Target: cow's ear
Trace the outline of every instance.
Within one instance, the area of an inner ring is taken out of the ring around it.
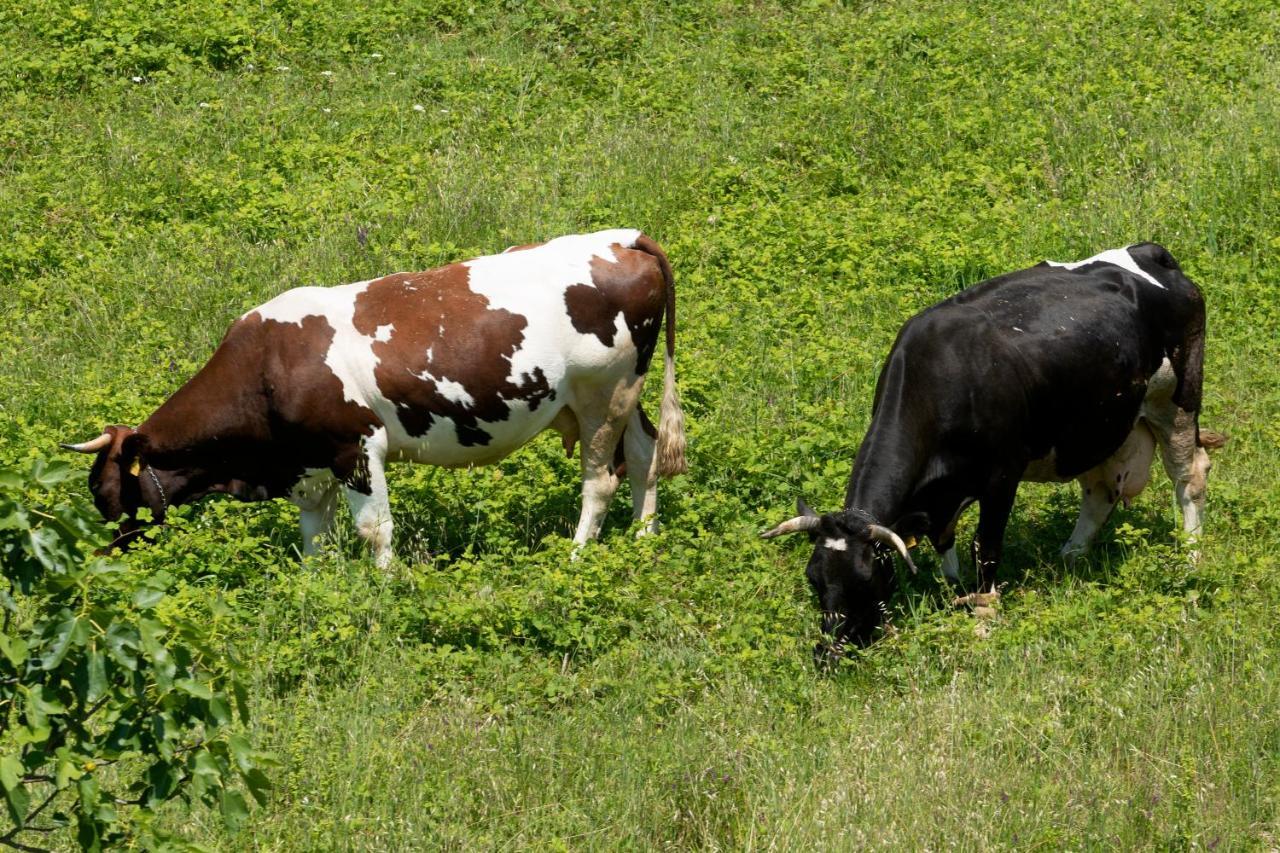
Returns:
[[[893,531],[899,536],[906,541],[909,547],[913,546],[916,542],[927,534],[930,528],[930,518],[926,512],[912,512],[898,519],[892,526]]]
[[[134,476],[139,476],[142,463],[142,457],[146,447],[146,438],[133,431],[123,439],[118,460],[120,466]]]
[[[803,517],[817,517],[818,513],[809,506],[802,497],[797,497],[797,515]]]

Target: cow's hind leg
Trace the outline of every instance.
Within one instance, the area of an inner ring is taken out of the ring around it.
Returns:
[[[1207,452],[1197,441],[1198,428],[1196,415],[1171,405],[1171,410],[1159,422],[1152,420],[1152,429],[1160,446],[1163,465],[1175,488],[1175,494],[1182,517],[1182,529],[1189,542],[1194,542],[1201,534],[1208,477],[1212,464]],[[1193,550],[1193,558],[1198,555]]]
[[[574,537],[574,543],[581,546],[598,535],[605,514],[620,481],[612,463],[624,430],[635,408],[644,378],[640,376],[626,379],[610,385],[588,385],[584,383],[575,389],[573,409],[578,418],[583,482],[581,515]]]
[[[1078,478],[1082,493],[1081,507],[1075,528],[1060,553],[1069,563],[1087,552],[1094,538],[1119,501],[1124,500],[1126,504],[1143,490],[1149,479],[1155,443],[1150,429],[1140,420],[1118,450],[1106,461]]]
[[[385,428],[381,428],[363,441],[353,471],[344,478],[343,491],[351,511],[357,532],[372,547],[378,568],[386,568],[392,560],[392,523],[385,469],[387,449],[387,434]]]
[[[1151,389],[1143,404],[1143,415],[1160,447],[1163,466],[1174,485],[1176,497],[1182,517],[1182,529],[1188,540],[1193,542],[1201,533],[1207,480],[1211,467],[1210,457],[1201,442],[1210,443],[1200,437],[1197,413],[1181,409],[1172,399],[1172,379],[1162,383],[1158,381],[1168,370],[1164,367],[1151,382]],[[1216,442],[1221,443],[1221,436],[1215,436]],[[1199,555],[1192,551],[1193,560]]]
[[[656,513],[657,505],[657,484],[656,429],[638,404],[627,422],[622,442],[633,502],[633,521],[641,524],[636,536],[656,533],[658,528]]]

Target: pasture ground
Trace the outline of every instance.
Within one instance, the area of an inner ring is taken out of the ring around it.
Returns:
[[[621,224],[648,230],[670,253],[679,291],[678,375],[690,424],[690,473],[661,488],[662,536],[633,542],[625,484],[600,543],[568,562],[579,476],[550,436],[490,469],[397,468],[391,485],[401,563],[384,577],[346,533],[320,558],[299,562],[292,506],[205,503],[128,558],[133,571],[172,573],[174,606],[200,608],[222,593],[241,614],[240,649],[254,671],[252,737],[280,758],[273,798],[232,838],[213,815],[172,804],[162,818],[192,840],[218,849],[963,848],[1271,849],[1280,843],[1280,578],[1280,265],[1280,10],[1268,0],[968,4],[959,0],[643,4],[178,0],[105,4],[0,2],[0,317],[0,463],[18,461],[142,418],[204,362],[232,318],[285,288],[415,269],[568,232]],[[1067,260],[1147,238],[1166,244],[1207,294],[1210,321],[1204,423],[1232,437],[1214,461],[1202,563],[1193,571],[1179,554],[1171,487],[1161,471],[1133,507],[1116,513],[1091,558],[1069,571],[1055,557],[1075,518],[1076,487],[1024,486],[1009,534],[1004,607],[984,638],[950,600],[931,554],[895,603],[891,636],[824,676],[809,661],[818,623],[802,573],[807,543],[756,540],[803,496],[823,510],[836,507],[866,422],[878,364],[906,316],[983,278],[1047,258]]]

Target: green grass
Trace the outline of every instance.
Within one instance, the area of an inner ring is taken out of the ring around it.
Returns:
[[[401,566],[384,578],[347,533],[323,557],[300,563],[292,507],[206,503],[129,559],[137,571],[173,571],[178,601],[226,593],[242,617],[241,651],[255,668],[253,738],[281,758],[273,799],[233,838],[213,815],[172,804],[163,819],[195,841],[221,849],[630,848],[1271,848],[1280,842],[1280,663],[1277,656],[1280,412],[1280,12],[1268,1],[968,5],[964,2],[677,4],[368,4],[356,12],[328,0],[78,5],[1,3],[0,208],[10,226],[0,246],[0,462],[18,460],[144,417],[205,361],[233,317],[291,285],[353,281],[602,226],[640,226],[668,249],[679,289],[678,375],[690,423],[690,474],[661,487],[662,537],[634,543],[624,486],[600,544],[567,561],[577,502],[577,469],[547,437],[491,469],[396,468],[392,488]],[[1206,294],[1210,320],[1204,423],[1232,437],[1214,461],[1203,562],[1192,571],[1175,548],[1172,491],[1162,471],[1132,508],[1117,513],[1090,560],[1069,571],[1054,556],[1074,523],[1075,487],[1024,486],[1008,539],[1004,609],[983,638],[935,574],[910,582],[895,604],[892,635],[828,675],[810,665],[817,620],[802,576],[806,547],[755,540],[803,495],[818,508],[835,508],[867,421],[876,372],[902,320],[922,307],[993,274],[1146,239],[1164,242]]]

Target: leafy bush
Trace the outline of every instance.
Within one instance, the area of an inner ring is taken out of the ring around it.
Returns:
[[[170,608],[166,593],[173,579],[163,572],[140,577],[120,561],[85,555],[84,542],[103,541],[103,529],[91,520],[90,510],[75,502],[38,506],[38,498],[73,474],[68,465],[35,460],[28,470],[0,469],[0,563],[5,583],[0,592],[4,631],[0,633],[0,783],[13,827],[0,837],[0,844],[18,846],[25,833],[53,833],[74,823],[80,847],[93,850],[135,836],[156,839],[149,817],[158,806],[176,797],[217,806],[230,829],[248,816],[241,784],[261,802],[269,785],[263,770],[269,759],[234,730],[233,717],[249,721],[243,669],[227,642],[231,610],[216,597],[204,612]]]

